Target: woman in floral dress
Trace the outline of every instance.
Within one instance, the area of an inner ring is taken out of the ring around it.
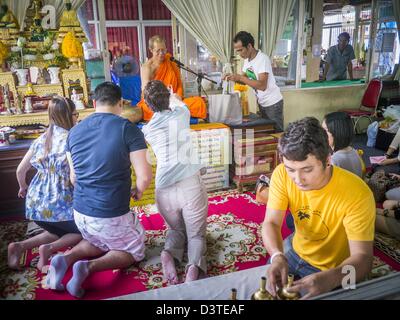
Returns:
[[[49,127],[46,132],[33,142],[30,148],[17,168],[17,177],[20,188],[18,194],[19,198],[26,198],[26,218],[33,221],[46,231],[23,241],[10,243],[8,247],[8,264],[10,268],[16,269],[20,268],[20,259],[25,250],[39,246],[39,261],[37,267],[40,271],[47,264],[49,257],[60,249],[75,245],[82,239],[81,235],[74,222],[72,203],[73,187],[70,180],[70,172],[66,152],[66,143],[69,131],[76,123],[78,115],[74,103],[69,99],[61,97],[54,97],[49,104],[48,110],[49,120]],[[38,171],[28,186],[26,182],[26,174],[32,166]]]

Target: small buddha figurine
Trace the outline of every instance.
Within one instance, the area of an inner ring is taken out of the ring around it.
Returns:
[[[28,88],[25,94],[27,96],[32,96],[36,94],[33,88],[33,87],[32,83],[28,83],[27,86]]]
[[[75,104],[75,106],[77,110],[81,110],[85,109],[85,106],[79,95],[77,93],[76,89],[73,89],[72,92],[71,99]]]
[[[4,106],[6,110],[7,114],[12,114],[10,100],[9,95],[9,91],[8,84],[7,84],[3,86],[3,96]]]
[[[77,15],[76,11],[72,9],[72,5],[70,1],[71,0],[66,0],[65,2],[66,10],[63,11],[60,21],[60,27],[80,27],[80,24]]]
[[[17,114],[21,114],[23,113],[22,108],[22,101],[21,97],[19,93],[16,94],[18,95],[16,95],[14,103],[16,111]]]
[[[10,27],[18,29],[20,28],[18,21],[12,12],[8,7],[7,5],[2,5],[1,8],[2,12],[4,12],[4,14],[1,18],[0,22],[7,27]]]

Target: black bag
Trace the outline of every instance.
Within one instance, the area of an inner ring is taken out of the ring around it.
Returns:
[[[368,185],[372,191],[376,202],[383,202],[385,199],[385,193],[389,190],[400,186],[400,180],[396,179],[397,178],[392,178],[382,170],[381,170],[374,172],[368,181]]]

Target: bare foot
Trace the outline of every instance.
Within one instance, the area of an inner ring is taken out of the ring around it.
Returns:
[[[168,283],[173,285],[179,283],[179,278],[178,280],[177,272],[175,266],[174,258],[170,255],[170,253],[166,251],[162,251],[161,255],[161,259],[163,271],[164,279],[168,281]]]
[[[50,244],[44,244],[40,246],[39,247],[39,260],[37,265],[37,269],[43,273],[43,267],[45,267],[48,263],[49,257],[50,257],[52,253]]]
[[[12,242],[14,243],[10,243],[8,247],[8,266],[12,269],[17,269],[17,270],[21,268],[20,264],[20,260],[21,256],[24,251],[24,250],[21,244],[17,242]]]
[[[185,282],[189,282],[197,280],[199,276],[199,269],[198,267],[194,265],[190,265],[188,269],[186,274],[186,278]]]
[[[385,202],[384,200],[383,207],[385,209],[394,209],[398,208],[399,201],[395,200],[386,200]]]

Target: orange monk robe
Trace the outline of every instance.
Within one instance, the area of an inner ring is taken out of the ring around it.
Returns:
[[[159,67],[155,75],[154,80],[159,80],[163,82],[167,87],[172,86],[173,92],[183,98],[183,88],[180,74],[180,70],[176,64],[170,61],[171,54],[166,54],[165,60]],[[206,105],[203,99],[197,96],[184,99],[182,100],[188,107],[190,111],[191,116],[198,118],[205,119],[207,114]],[[150,120],[154,112],[148,107],[143,98],[137,105],[143,110],[143,119],[146,121]]]

